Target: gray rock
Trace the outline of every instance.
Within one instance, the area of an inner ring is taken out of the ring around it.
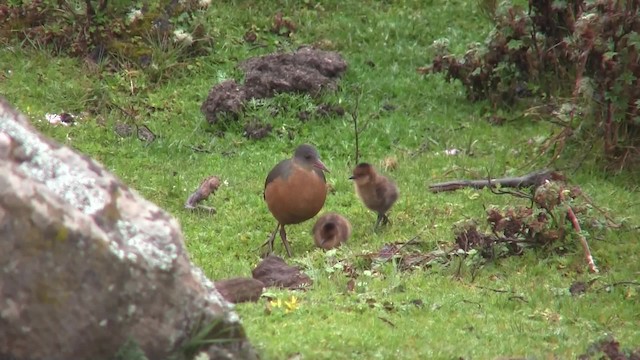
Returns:
[[[29,359],[112,359],[122,346],[133,341],[149,359],[181,358],[185,352],[205,351],[211,354],[227,354],[229,358],[256,358],[231,305],[222,298],[212,282],[190,261],[185,249],[179,225],[170,215],[129,188],[95,161],[53,141],[38,133],[24,116],[15,111],[4,99],[0,100],[0,358]],[[194,344],[192,338],[204,331],[217,340],[215,346]]]

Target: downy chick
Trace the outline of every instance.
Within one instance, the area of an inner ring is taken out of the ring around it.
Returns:
[[[371,164],[365,163],[360,163],[354,168],[353,173],[350,179],[354,180],[355,188],[356,192],[367,208],[377,213],[377,220],[373,231],[376,231],[381,222],[385,226],[389,221],[386,214],[396,201],[399,195],[398,189],[395,183],[390,180],[386,177],[378,173]]]
[[[338,246],[347,241],[351,234],[351,226],[348,220],[339,214],[333,213],[327,213],[319,218],[315,224],[312,230],[313,235],[316,246],[329,250]]]

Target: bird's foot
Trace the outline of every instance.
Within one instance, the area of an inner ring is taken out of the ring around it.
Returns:
[[[280,227],[280,233],[281,239],[286,250],[288,257],[292,257],[292,254],[289,243],[286,236],[286,232],[284,226],[284,225]]]
[[[384,226],[385,226],[390,223],[390,221],[386,214],[378,214],[377,220],[373,230],[375,234],[381,225]]]
[[[279,223],[276,228],[272,234],[270,236],[265,243],[262,244],[261,249],[262,249],[261,253],[263,257],[265,257],[272,254],[273,252],[273,247],[275,239],[275,237],[280,227]],[[267,246],[267,251],[264,251],[265,246]]]

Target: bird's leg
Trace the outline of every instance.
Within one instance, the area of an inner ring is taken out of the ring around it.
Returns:
[[[284,225],[283,224],[280,228],[280,233],[281,239],[287,252],[288,257],[291,257],[292,255],[291,249],[286,237],[286,233]]]
[[[388,224],[389,222],[389,220],[386,214],[382,213],[378,213],[377,219],[376,223],[374,227],[374,231],[375,233],[382,222],[382,226],[384,226]]]
[[[275,239],[276,233],[277,235],[278,230],[281,226],[280,223],[278,223],[275,230],[274,231],[269,238],[265,243],[263,243],[262,247],[268,245],[268,252],[270,255],[273,251],[273,246]]]
[[[374,232],[377,232],[377,230],[380,224],[383,219],[384,214],[380,213],[378,213],[377,220],[374,227]]]

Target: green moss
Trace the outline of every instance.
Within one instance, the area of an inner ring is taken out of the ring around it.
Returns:
[[[57,242],[61,243],[65,242],[68,238],[69,234],[69,230],[65,227],[59,227],[55,239]]]

